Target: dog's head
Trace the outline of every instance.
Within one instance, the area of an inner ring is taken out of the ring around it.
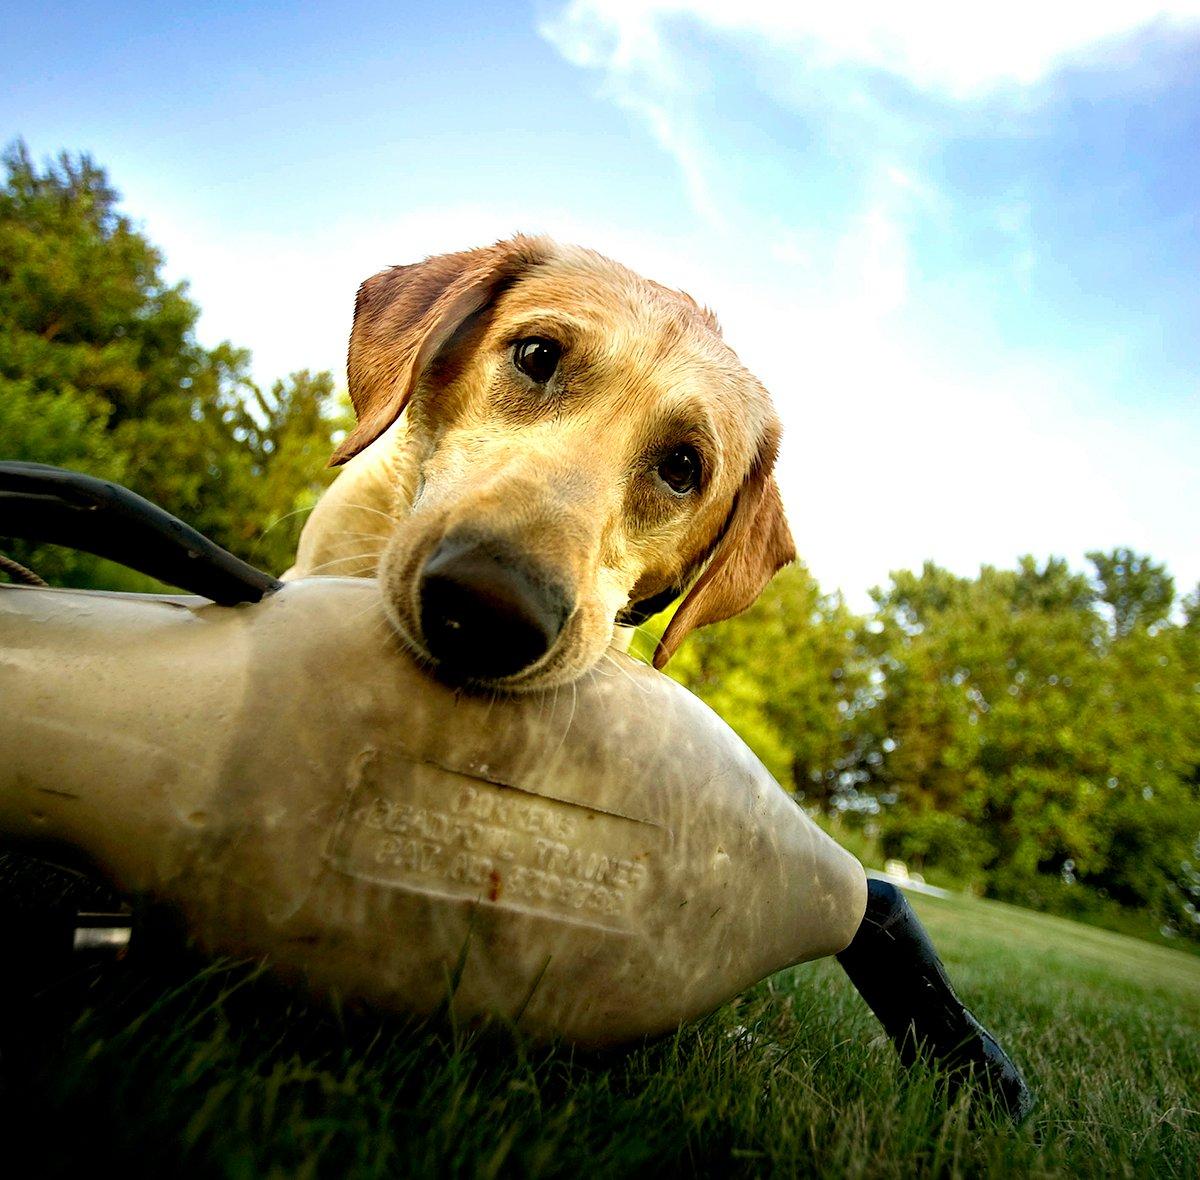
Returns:
[[[592,252],[519,236],[495,245],[387,270],[367,280],[359,290],[349,353],[349,389],[359,423],[332,457],[340,464],[376,439],[407,411],[396,471],[411,493],[411,512],[393,529],[378,570],[388,614],[404,641],[452,680],[516,691],[538,689],[572,680],[596,664],[611,641],[614,622],[636,622],[685,594],[655,654],[661,668],[691,630],[744,611],[794,551],[772,471],[780,428],[766,392],[722,341],[714,318],[684,294],[663,288]]]

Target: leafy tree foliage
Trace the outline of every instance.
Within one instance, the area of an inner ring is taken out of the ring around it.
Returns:
[[[855,717],[874,705],[875,694],[869,667],[859,640],[857,621],[838,596],[824,596],[807,569],[797,563],[779,574],[751,610],[717,628],[706,628],[692,635],[668,667],[670,674],[691,689],[725,719],[736,719],[736,727],[780,781],[792,784],[800,794],[824,806],[853,788],[859,756]]]
[[[264,535],[264,524],[310,506],[328,480],[323,468],[332,432],[346,424],[333,402],[330,375],[296,373],[264,394],[248,379],[249,353],[226,343],[207,350],[194,337],[198,310],[182,284],[169,284],[162,275],[162,256],[124,213],[104,171],[87,156],[63,155],[40,169],[20,141],[3,155],[4,183],[0,191],[0,455],[73,467],[124,482],[247,559],[278,571],[289,563],[297,527],[287,521]],[[36,555],[15,544],[8,548],[55,581],[88,585],[113,575],[90,557],[40,550]]]
[[[1174,599],[1174,582],[1164,567],[1126,548],[1119,548],[1110,553],[1090,552],[1087,556],[1094,566],[1099,587],[1099,599],[1111,608],[1114,630],[1119,637],[1127,635],[1136,627],[1151,627],[1166,619]]]
[[[1026,557],[1015,572],[984,568],[977,579],[957,579],[928,565],[922,575],[900,574],[876,598],[885,628],[881,654],[888,682],[883,707],[895,749],[875,780],[896,798],[889,820],[892,844],[909,846],[925,812],[955,816],[969,826],[962,834],[991,893],[1029,904],[1062,906],[1082,885],[1125,906],[1149,906],[1163,921],[1193,924],[1179,885],[1200,828],[1200,802],[1195,775],[1200,762],[1200,717],[1194,665],[1180,645],[1180,629],[1166,624],[1168,576],[1147,559],[1120,552],[1093,555],[1094,584],[1054,558],[1041,567]],[[1114,592],[1119,567],[1148,575],[1136,593]],[[931,858],[952,862],[956,850],[932,848]],[[1110,625],[1096,605],[1118,603]]]
[[[1178,624],[1170,621],[1174,587],[1165,569],[1143,556],[1122,550],[1092,556],[1093,576],[1073,571],[1064,560],[1023,558],[1009,571],[985,566],[973,579],[934,566],[893,573],[867,618],[855,618],[838,599],[825,596],[803,566],[781,573],[750,613],[691,637],[669,670],[728,719],[782,782],[812,809],[858,820],[878,833],[883,854],[1018,903],[1096,917],[1120,907],[1141,910],[1167,930],[1200,937],[1200,628],[1192,599]]]

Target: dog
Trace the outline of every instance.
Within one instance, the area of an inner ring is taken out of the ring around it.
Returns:
[[[715,316],[688,295],[647,280],[594,252],[541,237],[518,236],[492,245],[387,269],[364,281],[357,294],[348,357],[348,389],[358,422],[329,460],[345,468],[314,509],[301,534],[296,563],[284,578],[323,575],[378,577],[387,617],[405,646],[443,679],[464,687],[523,693],[566,684],[593,669],[611,645],[626,646],[633,627],[682,596],[654,654],[661,669],[691,631],[746,610],[795,551],[773,472],[781,427],[767,392],[724,342]]]

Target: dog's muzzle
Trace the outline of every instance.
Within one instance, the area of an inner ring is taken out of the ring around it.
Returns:
[[[566,591],[528,559],[503,541],[471,535],[451,535],[444,538],[425,563],[418,589],[421,630],[428,654],[436,660],[443,675],[458,681],[493,681],[512,676],[532,666],[553,648],[574,606]]]

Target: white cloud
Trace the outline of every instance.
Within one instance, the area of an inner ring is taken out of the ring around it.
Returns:
[[[838,244],[838,273],[854,275],[861,323],[875,320],[901,308],[908,297],[910,259],[906,230],[883,206],[874,206],[861,215]]]
[[[827,589],[841,586],[861,608],[869,585],[886,582],[887,572],[932,559],[962,574],[974,573],[982,563],[1010,566],[1021,553],[1065,555],[1081,569],[1085,550],[1128,544],[1164,559],[1186,588],[1200,578],[1200,561],[1189,543],[1186,505],[1200,501],[1200,472],[1182,458],[1188,447],[1164,446],[1174,428],[1200,442],[1195,426],[1127,415],[1112,420],[1097,415],[1092,394],[1040,357],[991,352],[968,366],[949,362],[884,318],[870,318],[871,302],[845,298],[836,303],[731,285],[709,292],[731,343],[772,392],[786,427],[778,475],[801,554]]]
[[[1005,4],[965,3],[961,0],[882,0],[815,4],[783,0],[573,0],[544,28],[559,47],[572,46],[572,61],[622,72],[651,71],[670,62],[660,31],[669,21],[690,20],[712,31],[757,39],[778,51],[796,54],[817,68],[848,65],[887,71],[920,88],[958,99],[972,98],[1005,84],[1028,86],[1041,81],[1061,65],[1156,23],[1182,25],[1200,20],[1199,0],[1057,0],[1012,0]]]

